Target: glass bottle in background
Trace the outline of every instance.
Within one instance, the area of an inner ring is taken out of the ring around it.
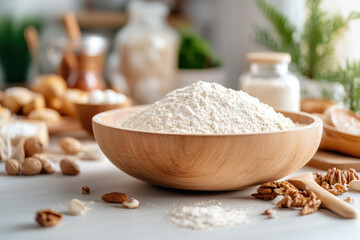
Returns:
[[[99,35],[85,35],[80,39],[69,42],[68,46],[69,50],[68,52],[64,51],[64,58],[69,66],[70,72],[67,81],[68,86],[71,88],[78,88],[86,91],[90,91],[96,89],[105,89],[105,83],[103,75],[103,71],[106,54],[107,46],[108,46],[107,41],[105,38]]]
[[[299,111],[300,107],[300,86],[298,78],[289,71],[288,68],[291,61],[291,57],[288,53],[266,52],[263,53],[257,52],[247,54],[247,60],[250,65],[250,72],[247,72],[240,76],[239,81],[240,89],[252,96],[259,98],[259,100],[279,110],[294,111]]]
[[[162,98],[165,94],[173,89],[177,67],[178,39],[176,32],[167,24],[166,19],[169,10],[165,4],[158,2],[131,1],[129,8],[130,14],[130,19],[128,24],[121,30],[116,39],[115,45],[118,56],[120,57],[119,62],[121,71],[127,82],[130,94],[136,104],[146,104],[151,103]]]

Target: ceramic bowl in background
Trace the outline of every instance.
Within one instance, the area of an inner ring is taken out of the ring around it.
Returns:
[[[83,103],[75,102],[76,113],[79,121],[84,129],[91,134],[93,134],[92,123],[92,118],[97,114],[106,111],[115,109],[126,108],[132,105],[132,100],[129,98],[127,98],[126,102],[118,104],[103,103],[99,104]]]

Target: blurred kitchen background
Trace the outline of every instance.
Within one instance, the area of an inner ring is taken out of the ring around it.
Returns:
[[[352,13],[360,10],[360,1],[354,0],[328,0],[324,1],[288,0],[269,0],[265,1],[245,0],[224,0],[220,1],[212,0],[158,0],[169,7],[168,23],[177,34],[179,43],[188,43],[175,48],[180,50],[177,66],[183,70],[182,80],[184,85],[195,76],[196,80],[215,81],[232,88],[239,89],[239,76],[248,70],[249,66],[246,59],[246,53],[256,51],[287,50],[286,46],[271,49],[271,44],[255,34],[260,29],[270,29],[274,34],[278,34],[276,27],[276,16],[271,16],[271,11],[266,11],[266,7],[271,6],[286,17],[290,24],[296,28],[291,37],[295,39],[300,39],[306,25],[306,19],[309,14],[309,5],[319,2],[322,11],[330,16],[340,14],[346,19]],[[121,52],[131,50],[118,47],[127,39],[123,35],[130,35],[135,33],[121,33],[125,25],[129,23],[129,0],[64,0],[60,1],[34,0],[1,0],[0,5],[0,77],[2,88],[30,82],[39,74],[59,72],[59,65],[62,60],[61,54],[63,50],[62,40],[66,41],[66,33],[63,22],[64,15],[69,12],[74,12],[82,34],[99,34],[107,39],[105,59],[104,74],[106,83],[119,91],[128,93],[129,89],[124,79],[123,72],[127,62],[121,62]],[[335,40],[331,41],[332,61],[330,69],[346,68],[348,64],[355,64],[360,59],[360,21],[356,14],[338,34]],[[36,54],[30,55],[24,36],[24,29],[29,26],[33,26],[39,31],[39,47]],[[294,67],[295,73],[310,80],[327,77],[307,75]],[[146,10],[137,10],[139,15],[146,15],[147,5],[134,7]],[[198,75],[185,70],[210,70],[206,73]],[[172,56],[163,56],[162,60],[165,69],[172,62],[165,59]],[[152,84],[143,86],[144,92],[152,90]],[[149,10],[158,15],[161,8]],[[320,36],[325,41],[332,36]],[[346,85],[339,80],[338,83],[346,88]],[[145,102],[157,100],[150,97]],[[152,21],[153,17],[149,17],[146,21]],[[127,74],[136,74],[136,70]],[[175,50],[170,48],[168,52]]]

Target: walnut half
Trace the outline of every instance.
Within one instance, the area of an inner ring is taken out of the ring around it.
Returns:
[[[36,215],[36,219],[35,220],[42,226],[47,227],[51,227],[56,225],[59,224],[62,219],[62,214],[56,211],[50,209],[46,209],[44,210],[38,211]]]

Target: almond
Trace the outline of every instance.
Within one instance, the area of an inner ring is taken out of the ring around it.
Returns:
[[[109,203],[122,203],[126,201],[127,199],[127,198],[126,194],[118,192],[109,192],[111,193],[107,193],[102,196],[102,200]]]
[[[83,147],[82,143],[78,140],[74,138],[70,137],[65,137],[60,140],[59,144],[64,153],[72,155],[79,154],[77,153],[83,152]]]
[[[66,159],[66,158],[62,160],[61,159],[60,166],[61,170],[64,175],[77,175],[81,172],[80,171],[79,167],[74,160]]]

